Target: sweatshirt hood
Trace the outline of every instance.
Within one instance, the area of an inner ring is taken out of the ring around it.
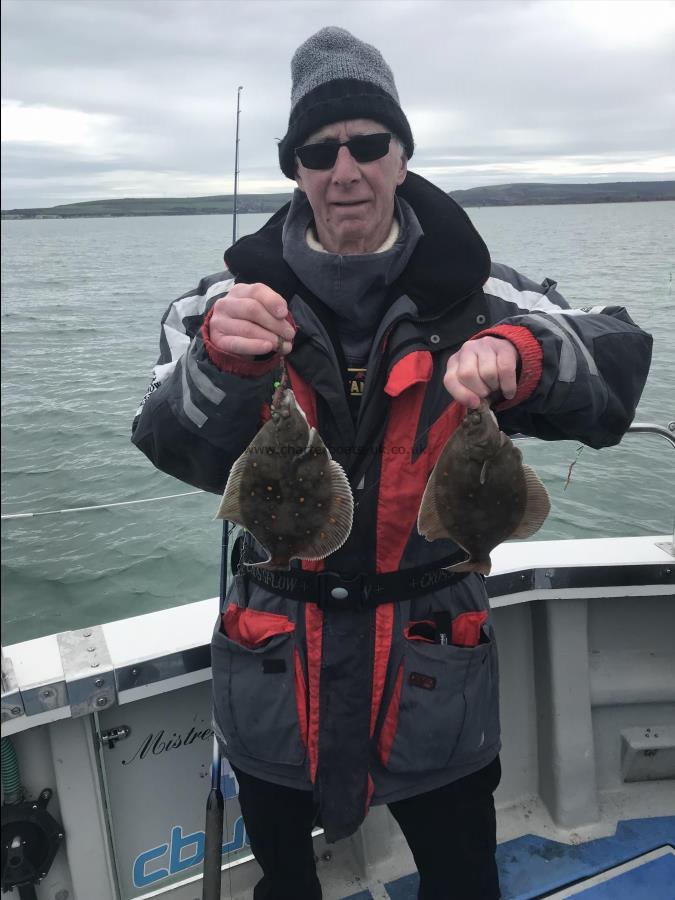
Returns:
[[[451,306],[483,287],[490,274],[490,257],[487,247],[466,213],[450,196],[414,172],[408,172],[406,179],[395,193],[410,205],[423,231],[403,271],[392,286],[399,295],[406,294],[413,300],[422,316],[429,317],[442,314]],[[254,282],[264,277],[269,286],[290,300],[296,291],[298,278],[283,256],[283,228],[292,203],[287,203],[256,233],[243,237],[225,252],[225,261],[230,271],[239,281]]]

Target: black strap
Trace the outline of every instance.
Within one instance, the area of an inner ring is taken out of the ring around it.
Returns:
[[[315,573],[294,569],[283,571],[263,569],[255,565],[246,564],[239,577],[253,582],[281,596],[300,602],[311,602],[322,608],[339,609],[372,608],[384,603],[399,602],[427,594],[461,580],[468,573],[448,571],[445,567],[457,564],[467,559],[467,553],[458,548],[454,553],[427,565],[379,574],[359,574],[350,578],[331,571]]]

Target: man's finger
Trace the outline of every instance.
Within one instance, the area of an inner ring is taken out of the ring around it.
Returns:
[[[491,391],[490,385],[483,380],[479,368],[479,363],[477,355],[472,348],[467,348],[467,352],[463,352],[458,356],[457,363],[456,376],[458,381],[462,387],[480,398],[487,397]]]
[[[275,351],[287,353],[292,349],[292,341],[286,340],[283,336],[264,328],[256,323],[248,320],[234,318],[224,315],[218,317],[214,315],[210,322],[209,329],[210,340],[218,349],[231,353],[250,355],[260,355]]]
[[[260,302],[271,315],[278,319],[285,319],[288,314],[288,307],[285,299],[279,294],[263,283],[256,283],[249,286],[248,296],[252,297]]]
[[[270,340],[253,339],[235,335],[221,337],[217,347],[224,352],[236,355],[251,357],[265,355],[276,349],[277,343],[273,344]]]
[[[287,341],[271,340],[259,338],[253,338],[236,335],[221,335],[216,344],[219,350],[236,355],[249,357],[264,356],[272,352],[278,352],[284,355],[290,354],[292,347],[292,343]]]
[[[252,339],[264,340],[276,347],[282,336],[270,331],[254,322],[247,320],[232,318],[223,318],[217,322],[215,328],[210,327],[210,336],[212,341],[216,340],[220,337],[227,337],[234,336]]]
[[[515,347],[510,344],[502,350],[498,350],[498,363],[499,387],[503,395],[507,399],[514,399],[517,389],[517,374],[518,355],[517,350],[513,353]]]
[[[489,388],[491,392],[499,389],[500,385],[500,373],[499,360],[494,351],[489,350],[478,354],[476,358],[478,374],[485,385]]]
[[[445,388],[452,397],[459,403],[470,408],[476,408],[480,403],[481,398],[474,392],[464,386],[458,378],[457,373],[457,362],[454,356],[449,361],[443,381]]]
[[[473,392],[466,389],[459,385],[454,390],[449,392],[453,398],[455,400],[460,404],[470,409],[476,409],[480,404],[482,398],[477,395]]]
[[[231,297],[227,296],[219,307],[217,304],[210,323],[221,329],[223,323],[228,320],[236,320],[256,323],[274,335],[278,335],[288,340],[292,340],[295,332],[292,326],[284,319],[280,319],[271,314],[261,301],[251,296],[237,296]]]

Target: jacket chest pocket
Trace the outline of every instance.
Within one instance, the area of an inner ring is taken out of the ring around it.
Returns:
[[[217,724],[231,752],[267,762],[300,765],[305,760],[305,747],[301,734],[301,717],[307,713],[303,679],[299,673],[293,623],[284,617],[244,610],[250,616],[260,616],[263,636],[259,642],[255,640],[256,622],[249,619],[243,629],[228,629],[230,636],[224,632],[219,621],[213,636],[212,652],[214,711]]]
[[[464,758],[468,761],[498,739],[497,688],[495,646],[483,629],[480,643],[472,648],[407,639],[404,658],[400,666],[394,690],[381,731],[378,747],[382,763],[391,772],[422,772],[443,769],[451,763],[461,765]]]

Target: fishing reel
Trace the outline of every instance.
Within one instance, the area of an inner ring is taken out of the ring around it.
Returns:
[[[35,900],[36,894],[34,885],[39,884],[48,872],[64,837],[62,826],[46,810],[53,791],[47,788],[41,792],[37,800],[2,805],[2,818],[1,886],[3,894],[17,887],[21,900]]]

